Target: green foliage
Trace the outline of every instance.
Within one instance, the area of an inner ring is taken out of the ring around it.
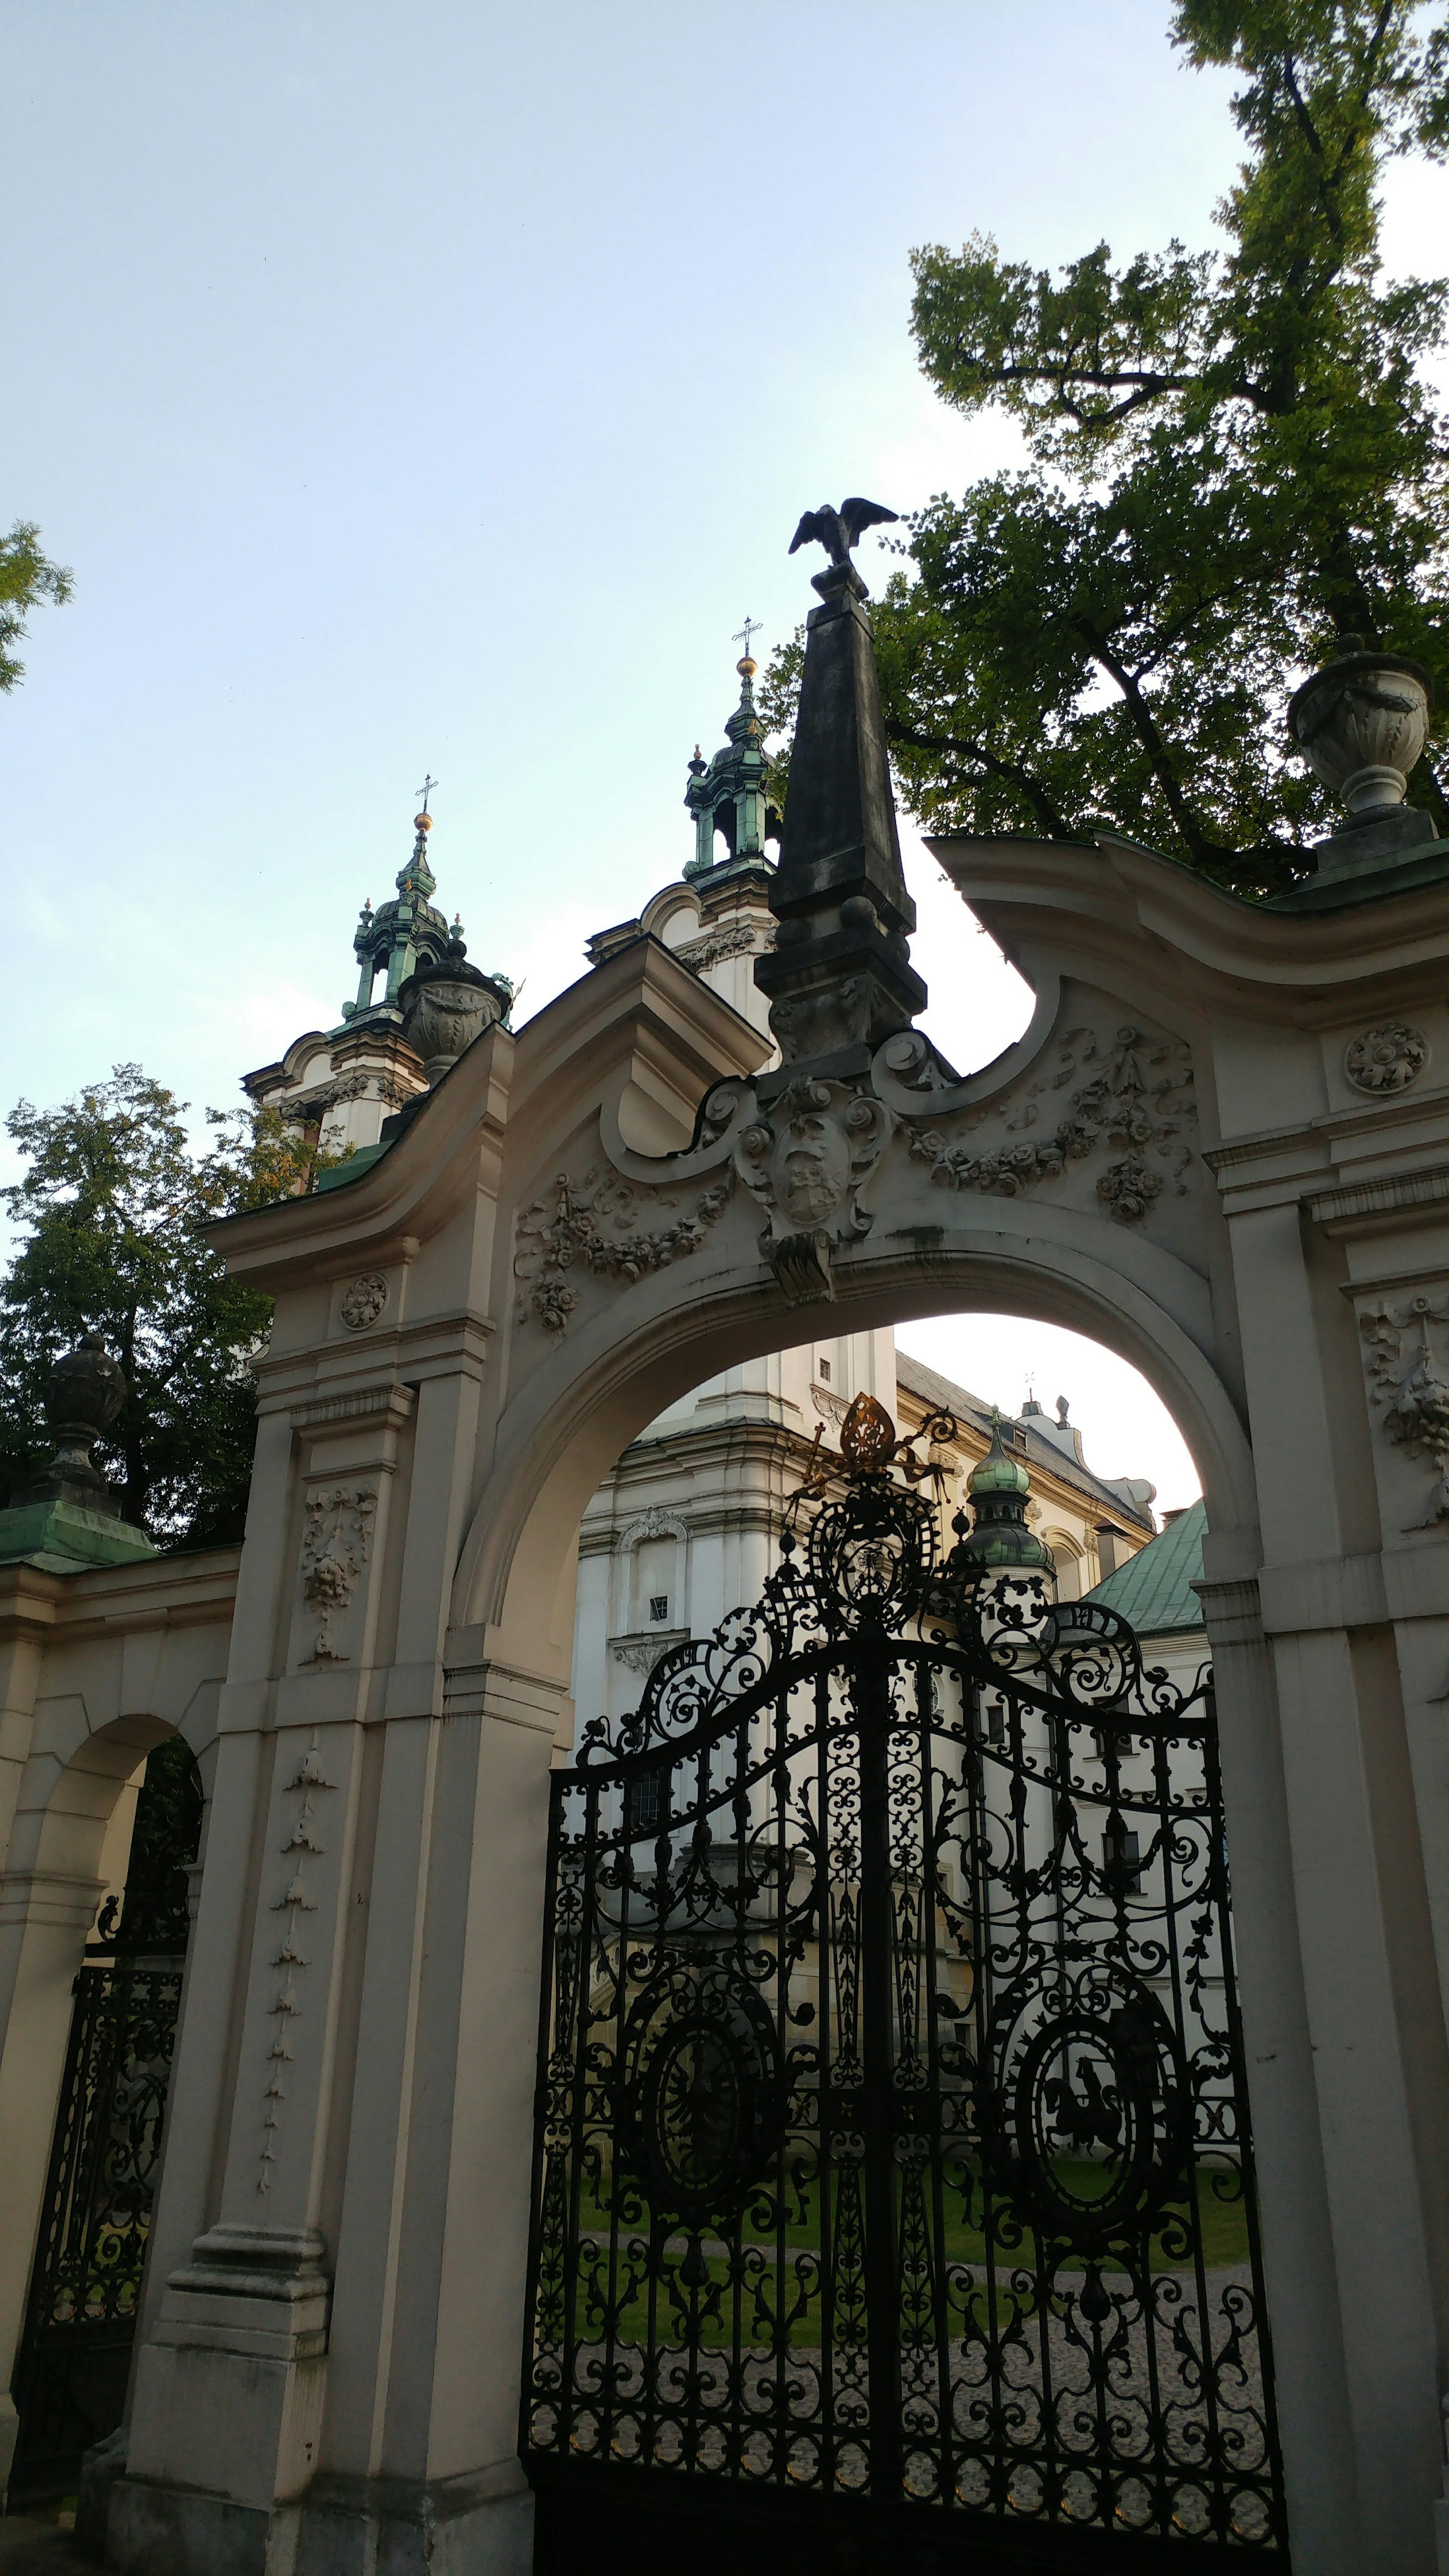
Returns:
[[[0,536],[0,693],[12,690],[23,676],[24,666],[13,649],[26,633],[25,619],[30,609],[44,598],[61,605],[70,598],[74,584],[71,572],[49,562],[40,549],[38,525],[18,521],[6,536]]]
[[[1441,152],[1449,140],[1449,28],[1426,32],[1410,0],[1178,0],[1172,38],[1193,65],[1228,64],[1244,76],[1233,105],[1250,154],[1219,214],[1226,247],[1190,254],[1179,241],[1116,266],[1102,243],[1054,275],[1005,259],[989,239],[916,251],[913,325],[923,370],[945,400],[966,416],[994,406],[1019,424],[1030,463],[918,512],[876,614],[888,730],[911,811],[935,829],[1084,836],[1101,817],[1248,894],[1276,891],[1301,871],[1300,841],[1333,827],[1336,810],[1287,745],[1283,706],[1304,672],[1353,635],[1422,660],[1449,705],[1449,438],[1422,369],[1444,336],[1445,282],[1385,282],[1379,265],[1377,177],[1390,151]],[[1412,793],[1449,834],[1449,815],[1431,752],[1416,770]],[[789,665],[778,656],[764,696],[777,723],[788,716]]]
[[[218,1218],[308,1189],[325,1157],[270,1111],[207,1112],[214,1139],[205,1154],[192,1153],[183,1122],[184,1103],[130,1064],[56,1109],[40,1110],[22,1101],[6,1124],[29,1168],[1,1196],[22,1240],[0,1289],[0,1482],[7,1490],[38,1473],[55,1446],[43,1414],[42,1392],[49,1369],[86,1329],[100,1332],[127,1376],[129,1401],[95,1450],[96,1462],[123,1494],[123,1513],[159,1539],[239,1533],[254,1440],[255,1396],[248,1360],[265,1337],[272,1307],[266,1296],[228,1279],[203,1230]]]

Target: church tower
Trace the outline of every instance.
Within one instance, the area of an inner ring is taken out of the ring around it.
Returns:
[[[754,703],[753,682],[758,664],[747,654],[736,664],[741,683],[740,703],[725,724],[727,742],[706,765],[696,747],[684,800],[696,826],[696,854],[683,871],[690,882],[712,874],[717,865],[765,867],[765,841],[780,838],[781,816],[768,803],[762,724]],[[726,848],[722,859],[716,843],[721,836]]]
[[[416,1015],[409,1006],[424,977],[435,980],[464,957],[461,920],[450,923],[433,901],[437,883],[429,862],[428,839],[434,823],[426,803],[435,781],[427,780],[414,824],[413,853],[397,874],[395,896],[376,909],[365,901],[353,940],[359,971],[356,997],[342,1005],[341,1025],[329,1031],[310,1030],[293,1042],[280,1061],[243,1075],[243,1088],[256,1104],[275,1108],[288,1122],[316,1132],[319,1145],[328,1153],[353,1153],[380,1145],[383,1122],[429,1088],[429,1071],[408,1037]],[[496,974],[486,981],[500,990],[493,1014],[513,995],[510,979]]]

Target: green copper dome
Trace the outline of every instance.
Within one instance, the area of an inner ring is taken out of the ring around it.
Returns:
[[[968,1490],[972,1497],[992,1493],[1018,1493],[1024,1496],[1030,1492],[1030,1480],[1026,1465],[1007,1455],[1001,1443],[1001,1425],[999,1415],[995,1420],[992,1447],[973,1468],[968,1479]]]
[[[993,1412],[993,1434],[990,1449],[971,1471],[968,1482],[974,1525],[952,1553],[951,1568],[959,1577],[999,1570],[1037,1571],[1049,1577],[1055,1574],[1054,1559],[1043,1541],[1026,1524],[1026,1509],[1031,1483],[1025,1464],[1009,1455],[1004,1448],[1002,1416]]]

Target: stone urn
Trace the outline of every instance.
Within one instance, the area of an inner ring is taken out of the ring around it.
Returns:
[[[46,1480],[108,1491],[90,1456],[93,1443],[118,1415],[127,1397],[127,1384],[120,1366],[108,1352],[101,1334],[84,1333],[76,1346],[53,1365],[42,1398],[47,1419],[58,1445],[46,1471]]]
[[[1429,674],[1418,663],[1382,650],[1358,650],[1355,638],[1344,638],[1344,651],[1309,678],[1294,694],[1287,709],[1290,733],[1317,776],[1344,801],[1352,824],[1379,821],[1404,803],[1409,774],[1425,748],[1432,702]]]
[[[398,993],[406,1041],[422,1060],[429,1087],[435,1086],[464,1051],[486,1029],[501,1021],[510,1005],[511,993],[468,962],[463,941],[455,938],[443,959],[406,978]]]

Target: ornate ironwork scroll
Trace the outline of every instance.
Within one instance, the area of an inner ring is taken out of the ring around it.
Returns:
[[[598,1725],[554,1790],[522,2453],[539,2497],[541,2568],[586,2547],[602,2569],[637,2553],[649,2518],[699,2517],[701,2567],[725,2528],[773,2561],[830,2539],[831,2564],[969,2564],[1096,2565],[1103,2551],[1137,2569],[1286,2547],[1231,1944],[1229,1895],[1210,1676],[1185,1695],[1148,1670],[1126,1623],[1094,1604],[1053,1604],[1040,1571],[989,1575],[939,1543],[936,1505],[893,1481],[888,1456],[816,1505],[756,1604],[665,1658],[615,1739]]]
[[[115,2428],[122,2416],[160,2160],[165,2106],[178,2017],[188,1925],[188,1865],[196,1857],[202,1810],[200,1781],[188,1747],[172,1738],[151,1755],[138,1805],[124,1899],[108,1901],[79,1974],[15,2385],[19,2427],[9,2491],[13,2502],[62,2492],[75,2484],[84,2450]]]

